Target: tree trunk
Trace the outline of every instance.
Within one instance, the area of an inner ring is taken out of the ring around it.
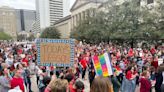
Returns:
[[[134,46],[134,39],[132,39],[131,42],[131,48],[135,47]]]

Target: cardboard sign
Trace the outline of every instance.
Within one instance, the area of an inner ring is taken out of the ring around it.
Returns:
[[[37,42],[38,54],[38,64],[44,65],[45,66],[49,66],[51,65],[63,67],[66,66],[72,66],[74,61],[74,40],[72,39],[65,40],[61,39],[37,39],[36,44]]]

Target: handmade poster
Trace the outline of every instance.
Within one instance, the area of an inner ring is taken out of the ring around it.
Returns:
[[[40,64],[46,66],[53,66],[51,65],[63,67],[68,66],[73,66],[74,56],[74,40],[72,39],[66,39],[68,40],[60,39],[37,39],[36,44],[37,44],[38,54],[38,64]]]
[[[96,73],[97,76],[103,76],[107,77],[108,76],[113,75],[113,72],[110,59],[108,53],[104,53],[103,55],[97,56],[93,56],[93,62]]]
[[[158,65],[164,64],[162,63],[164,62],[163,58],[159,58],[158,61]]]

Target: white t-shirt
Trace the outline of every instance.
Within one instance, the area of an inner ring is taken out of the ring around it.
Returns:
[[[8,58],[4,61],[10,66],[13,64],[13,58]]]
[[[140,51],[139,56],[142,57],[143,55],[142,51],[141,53]]]
[[[34,64],[36,63],[30,62],[30,67],[29,65],[30,69],[34,70],[36,65]]]
[[[7,92],[23,92],[21,91],[19,86],[18,86],[13,89],[11,89]]]
[[[27,52],[28,48],[24,48],[24,51]]]

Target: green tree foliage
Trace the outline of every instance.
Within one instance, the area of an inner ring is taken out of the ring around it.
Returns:
[[[143,32],[144,35],[143,36],[148,39],[164,39],[164,37],[162,36],[164,33],[164,26],[163,28],[164,22],[164,1],[162,0],[158,0],[157,5],[153,7],[149,6],[143,8],[145,9],[144,13],[142,13],[142,21],[140,25],[141,27],[140,31]]]
[[[17,36],[17,40],[21,41],[26,40],[26,37],[28,36],[21,34]]]
[[[55,27],[47,27],[41,34],[40,38],[46,38],[55,39],[59,39],[61,34],[59,32]]]
[[[105,11],[100,11],[96,12],[94,16],[89,16],[84,20],[80,22],[78,26],[75,27],[73,32],[71,33],[71,37],[76,39],[79,40],[83,40],[87,41],[91,43],[95,43],[103,41],[108,41],[111,39],[128,39],[126,40],[133,39],[159,39],[163,38],[164,31],[163,28],[164,30],[163,24],[164,26],[164,4],[163,2],[159,2],[159,6],[158,6],[152,10],[150,7],[151,6],[140,6],[139,1],[141,0],[133,0],[129,1],[126,1],[121,4],[115,4],[115,2],[111,3],[111,2],[104,4]]]
[[[104,31],[106,27],[104,26],[106,26],[103,18],[105,18],[104,13],[105,12],[99,12],[99,14],[88,16],[87,17],[87,18],[79,23],[77,27],[76,26],[73,32],[71,32],[71,37],[76,39],[79,40],[85,40],[86,42],[93,43],[97,43],[104,39],[106,37],[101,37],[105,34],[104,32],[106,31]],[[94,9],[91,9],[91,11],[94,11]]]
[[[4,32],[2,31],[0,31],[0,40],[8,40],[12,39],[12,37]]]

